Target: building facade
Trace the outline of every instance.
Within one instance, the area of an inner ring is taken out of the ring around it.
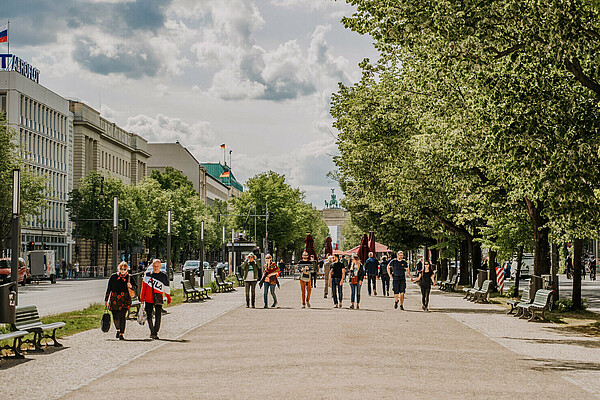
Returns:
[[[225,185],[228,189],[228,198],[238,197],[243,191],[243,185],[238,182],[233,173],[230,166],[226,164],[216,163],[203,163],[202,165],[206,170],[208,174]]]
[[[227,201],[230,197],[230,187],[223,183],[221,179],[217,178],[210,174],[209,169],[204,166],[207,164],[201,164],[197,160],[186,147],[182,146],[178,141],[174,143],[148,143],[148,147],[149,151],[152,155],[148,162],[149,169],[152,170],[156,169],[162,172],[169,166],[180,171],[192,182],[197,193],[206,205],[212,206],[216,200]]]
[[[73,160],[71,149],[73,145],[73,115],[69,108],[69,101],[36,82],[38,78],[12,70],[0,71],[0,109],[5,113],[8,128],[16,131],[26,165],[37,175],[46,177],[48,207],[40,211],[41,215],[30,220],[22,220],[21,237],[21,250],[25,251],[26,243],[33,242],[35,250],[45,248],[56,251],[56,260],[69,260],[71,255],[71,227],[66,208],[68,194],[72,188]]]

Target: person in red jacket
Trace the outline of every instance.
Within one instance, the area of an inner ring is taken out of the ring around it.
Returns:
[[[145,310],[150,331],[150,338],[154,339],[158,339],[158,332],[160,328],[163,300],[163,293],[167,298],[167,304],[170,305],[171,301],[169,282],[168,276],[164,273],[160,271],[161,263],[160,259],[154,259],[152,263],[153,272],[145,272],[140,296],[140,300]],[[152,317],[154,313],[155,319],[153,323]]]

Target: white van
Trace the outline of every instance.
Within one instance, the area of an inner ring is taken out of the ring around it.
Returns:
[[[27,253],[27,259],[32,279],[33,281],[48,280],[54,284],[57,278],[55,264],[55,250],[34,250]]]

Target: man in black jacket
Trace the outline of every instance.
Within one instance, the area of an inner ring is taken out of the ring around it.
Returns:
[[[369,256],[365,262],[365,269],[368,279],[368,293],[371,297],[371,283],[372,283],[374,295],[377,296],[376,285],[376,281],[378,270],[378,261],[374,256],[373,252],[369,252]]]
[[[382,281],[383,293],[384,296],[389,296],[390,284],[390,276],[388,275],[387,266],[389,261],[387,260],[387,256],[383,256],[381,261],[380,264],[379,273],[379,277]]]

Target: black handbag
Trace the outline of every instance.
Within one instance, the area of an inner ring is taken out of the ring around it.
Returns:
[[[103,315],[101,319],[101,330],[106,333],[110,330],[111,318],[109,311],[108,312],[108,307],[105,307],[105,310]]]

